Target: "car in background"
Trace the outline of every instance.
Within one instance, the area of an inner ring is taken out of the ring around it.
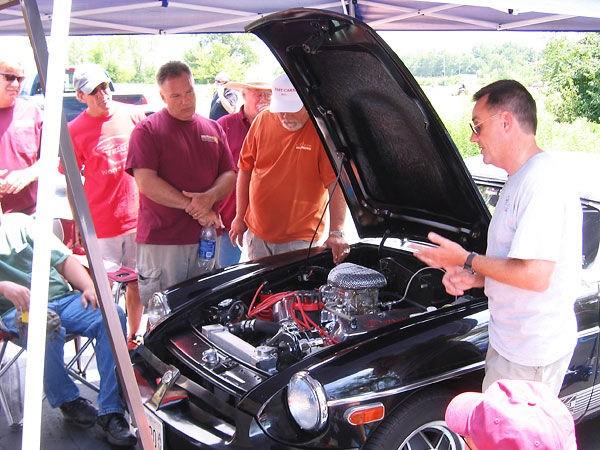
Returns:
[[[78,100],[76,94],[73,84],[73,75],[76,67],[69,67],[65,69],[63,103],[63,109],[67,122],[71,121],[87,108],[86,104]],[[26,77],[21,88],[20,97],[29,99],[35,102],[43,109],[44,105],[44,97],[38,74],[32,77]],[[115,93],[115,87],[111,81],[110,86],[113,100],[136,105],[141,105],[147,115],[153,113],[148,108],[148,102],[144,94],[140,93]]]
[[[476,252],[485,252],[490,213],[483,198],[493,201],[503,184],[500,178],[477,179],[476,185],[457,149],[426,96],[402,62],[374,31],[357,19],[319,10],[298,9],[266,16],[247,27],[270,47],[300,94],[335,169],[361,240],[353,245],[346,262],[335,267],[330,250],[321,247],[278,255],[220,269],[154,294],[149,306],[150,324],[144,343],[131,356],[157,449],[399,449],[463,449],[462,440],[445,426],[444,411],[451,398],[460,392],[480,389],[488,343],[489,311],[483,289],[474,289],[459,297],[449,296],[441,284],[442,271],[425,266],[412,255],[411,243],[427,244],[427,233],[433,230]],[[600,285],[597,258],[600,235],[600,199],[583,198],[586,231],[582,257],[584,274],[575,305],[580,337],[560,394],[577,421],[600,410],[597,377]]]

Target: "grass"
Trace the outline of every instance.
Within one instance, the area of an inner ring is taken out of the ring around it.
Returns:
[[[593,123],[580,119],[571,124],[556,122],[553,116],[546,108],[544,95],[538,91],[532,91],[538,107],[538,119],[537,142],[540,147],[545,150],[596,153],[600,154],[600,124]],[[471,132],[469,125],[473,104],[471,100],[471,96],[475,89],[471,89],[468,95],[451,95],[456,92],[456,87],[429,86],[424,88],[426,94],[439,115],[463,157],[471,156],[480,153],[477,145],[470,142]]]

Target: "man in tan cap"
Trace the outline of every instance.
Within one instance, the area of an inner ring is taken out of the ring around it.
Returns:
[[[227,137],[234,163],[237,165],[241,148],[250,126],[258,114],[269,107],[271,98],[271,83],[263,80],[261,76],[248,72],[245,82],[231,82],[226,84],[224,88],[240,91],[244,102],[238,113],[222,116],[217,121],[222,127]],[[231,243],[229,236],[231,225],[236,213],[236,197],[234,189],[222,203],[219,211],[224,225],[223,233],[221,237],[217,263],[221,268],[240,262],[241,250]]]

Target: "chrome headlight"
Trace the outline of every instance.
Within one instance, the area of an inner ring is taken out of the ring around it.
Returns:
[[[310,431],[317,431],[322,429],[326,423],[328,418],[328,409],[324,390],[320,383],[311,377],[309,373],[304,370],[293,375],[288,384],[287,400],[289,409],[292,416],[296,422],[302,429]]]
[[[161,292],[154,293],[149,302],[147,309],[147,315],[149,327],[153,325],[171,312],[170,308],[168,304],[166,296]]]

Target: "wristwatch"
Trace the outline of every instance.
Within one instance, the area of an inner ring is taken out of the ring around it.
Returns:
[[[472,266],[472,263],[475,257],[475,256],[479,255],[475,252],[471,252],[468,256],[464,264],[463,268],[473,274],[475,274],[475,271]]]
[[[346,236],[343,230],[331,230],[329,233],[329,235],[336,235],[342,237]]]

